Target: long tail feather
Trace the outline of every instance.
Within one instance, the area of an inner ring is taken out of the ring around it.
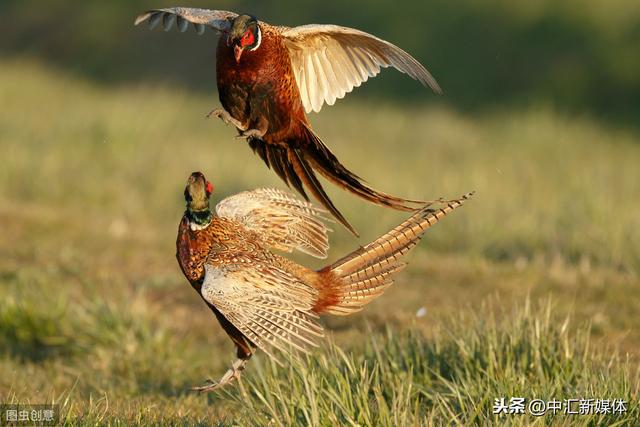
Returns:
[[[421,207],[434,201],[427,201],[407,199],[398,197],[381,192],[366,185],[361,178],[344,167],[331,151],[309,127],[305,125],[308,145],[305,148],[305,156],[315,169],[319,172],[327,179],[339,186],[368,201],[376,204],[386,206],[398,210],[413,212]]]
[[[291,157],[290,160],[297,175],[311,192],[332,215],[352,233],[358,237],[358,234],[351,224],[346,219],[335,206],[326,193],[317,178],[313,170],[304,158],[302,153],[296,149],[288,151]]]
[[[416,246],[428,228],[434,225],[446,215],[460,206],[474,194],[468,193],[459,199],[450,201],[442,208],[436,209],[425,207],[396,227],[376,240],[344,257],[333,264],[319,271],[319,278],[320,298],[314,309],[319,313],[326,313],[338,315],[345,315],[358,311],[375,298],[383,293],[385,289],[393,283],[393,275],[404,268],[406,264],[401,260],[404,255]]]
[[[248,143],[252,149],[265,163],[269,168],[273,169],[276,173],[288,186],[292,186],[308,201],[309,199],[304,189],[301,179],[296,173],[288,157],[288,149],[282,147],[265,144],[262,140],[255,138],[251,138]]]

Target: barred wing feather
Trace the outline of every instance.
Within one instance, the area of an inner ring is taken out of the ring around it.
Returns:
[[[243,334],[253,343],[277,362],[281,363],[275,355],[276,351],[286,354],[307,353],[306,347],[310,346],[317,347],[316,340],[324,335],[322,329],[316,322],[317,315],[312,312],[313,302],[317,296],[317,291],[283,270],[274,267],[262,268],[258,265],[251,267],[244,266],[240,267],[228,266],[220,267],[205,265],[205,276],[201,291],[203,298],[214,306]]]
[[[295,249],[318,258],[326,258],[329,246],[327,234],[329,230],[323,222],[325,211],[297,198],[289,193],[274,188],[263,188],[236,194],[221,201],[216,207],[216,213],[220,216],[241,222],[246,228],[259,234],[265,243],[272,248],[289,252]]]

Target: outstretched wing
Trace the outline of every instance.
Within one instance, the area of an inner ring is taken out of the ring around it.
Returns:
[[[328,229],[321,220],[328,220],[321,215],[327,211],[315,207],[309,202],[299,200],[289,193],[274,188],[263,188],[236,194],[225,199],[216,205],[216,213],[221,217],[230,218],[242,223],[245,227],[259,234],[266,244],[275,249],[291,252],[295,249],[318,258],[326,258],[329,246],[327,233]]]
[[[201,290],[203,298],[218,309],[222,315],[253,343],[280,364],[275,354],[274,349],[286,354],[291,354],[297,351],[308,353],[306,346],[317,347],[316,340],[324,335],[322,329],[316,322],[317,315],[312,312],[313,302],[317,297],[317,291],[285,271],[271,265],[267,267],[259,264],[249,265],[243,264],[241,268],[231,265],[217,266],[205,265],[205,276]]]
[[[227,11],[192,8],[176,7],[175,8],[153,9],[142,14],[137,17],[134,23],[136,25],[148,20],[149,27],[153,29],[162,21],[165,31],[169,30],[175,22],[179,31],[183,32],[187,30],[189,23],[192,23],[198,34],[204,33],[206,25],[207,26],[221,32],[231,29],[231,20],[238,16],[236,13]]]
[[[331,105],[368,79],[377,75],[381,68],[391,66],[432,88],[437,93],[441,93],[441,89],[432,75],[414,58],[399,47],[365,32],[350,28],[333,25],[318,25],[314,24],[285,29],[282,33],[289,52],[297,83],[306,112],[319,112],[324,102]]]

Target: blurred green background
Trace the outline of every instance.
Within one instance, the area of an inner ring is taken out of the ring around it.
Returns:
[[[162,36],[132,26],[133,17],[149,8],[182,5],[250,12],[269,23],[292,26],[308,23],[332,23],[360,28],[393,42],[410,52],[430,69],[445,90],[445,96],[438,100],[461,110],[484,111],[488,108],[520,106],[535,103],[549,104],[562,111],[589,113],[612,120],[635,123],[640,112],[640,2],[633,0],[602,1],[596,0],[535,1],[483,0],[455,1],[446,0],[381,2],[351,1],[270,0],[257,2],[220,0],[179,2],[158,0],[131,1],[13,0],[3,0],[0,5],[3,27],[0,43],[0,54],[36,56],[58,67],[104,83],[158,80],[207,92],[214,88],[213,59],[216,36],[212,31],[201,37],[191,32],[186,36],[174,30]],[[412,82],[397,73],[383,73],[382,77],[369,83],[359,95],[392,98],[399,102],[416,101],[433,102],[433,98],[418,90]]]

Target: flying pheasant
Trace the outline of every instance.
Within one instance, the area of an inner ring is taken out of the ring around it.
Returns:
[[[169,30],[175,22],[180,31],[185,31],[191,22],[199,34],[204,32],[207,26],[222,33],[217,49],[217,86],[222,107],[209,113],[236,127],[241,137],[246,137],[250,146],[279,177],[308,200],[305,188],[352,233],[357,235],[355,230],[332,203],[316,176],[316,171],[335,184],[370,202],[400,210],[411,211],[428,202],[405,199],[380,192],[366,185],[360,178],[345,167],[313,131],[306,116],[311,111],[319,112],[324,103],[332,105],[370,77],[377,75],[382,68],[391,66],[432,88],[436,93],[442,93],[435,79],[416,59],[395,45],[359,30],[333,25],[306,25],[292,28],[272,25],[258,20],[253,16],[224,11],[176,7],[149,11],[137,17],[135,24],[147,21],[152,29],[162,21],[165,30]]]
[[[455,208],[459,207],[471,194],[450,202],[440,209],[423,208],[390,232],[332,264],[317,271],[306,268],[270,251],[276,249],[290,252],[296,250],[324,259],[328,248],[327,229],[323,223],[322,210],[277,189],[261,189],[240,193],[223,200],[215,207],[216,215],[211,211],[209,201],[214,186],[199,171],[189,177],[185,190],[186,210],[179,226],[177,241],[177,258],[184,275],[214,313],[222,326],[237,347],[237,359],[219,381],[193,388],[198,391],[211,391],[236,379],[257,347],[279,363],[276,353],[307,352],[306,347],[315,345],[324,332],[316,320],[320,314],[346,315],[359,311],[392,284],[392,276],[406,265],[400,259],[418,243],[426,230]]]

